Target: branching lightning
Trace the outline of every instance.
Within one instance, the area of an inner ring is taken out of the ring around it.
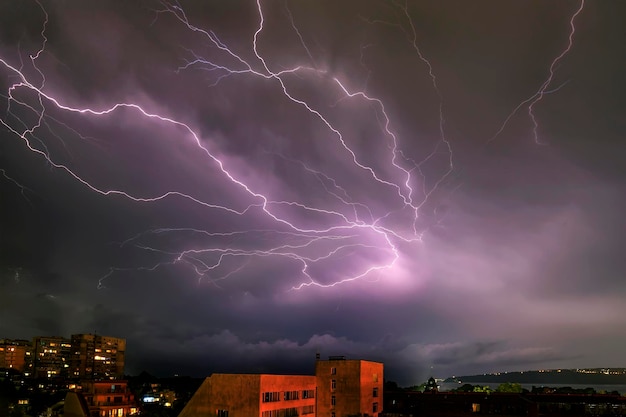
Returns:
[[[76,181],[88,190],[104,197],[120,197],[139,204],[158,204],[166,200],[183,200],[207,211],[248,220],[260,216],[273,227],[221,232],[190,227],[162,227],[140,232],[120,243],[120,248],[150,253],[159,260],[151,264],[129,267],[111,267],[97,282],[101,289],[112,274],[133,271],[154,271],[160,268],[182,266],[193,273],[200,282],[207,281],[219,287],[219,282],[234,278],[262,258],[274,258],[296,266],[300,275],[291,289],[298,290],[313,286],[325,288],[367,278],[376,278],[379,273],[392,270],[402,257],[400,246],[420,243],[425,230],[418,222],[421,212],[455,170],[452,145],[445,132],[444,101],[433,66],[417,44],[418,35],[407,4],[397,6],[406,24],[388,24],[401,29],[424,67],[438,98],[439,138],[431,153],[416,158],[407,154],[383,99],[351,86],[350,80],[329,71],[309,47],[292,11],[286,5],[284,16],[306,55],[302,64],[288,68],[280,67],[265,52],[266,15],[261,0],[256,0],[255,8],[258,24],[250,39],[251,58],[224,43],[214,31],[197,26],[179,3],[162,1],[155,12],[154,25],[168,18],[184,30],[202,39],[206,46],[217,53],[207,56],[192,45],[182,46],[187,57],[182,65],[172,69],[182,77],[194,68],[211,74],[211,81],[197,88],[210,90],[232,77],[265,83],[292,106],[304,112],[326,132],[324,140],[334,143],[353,171],[368,179],[357,190],[351,189],[341,177],[322,166],[314,166],[295,155],[287,155],[271,150],[267,152],[316,183],[325,198],[312,203],[305,198],[286,199],[249,182],[236,166],[211,146],[212,139],[197,126],[165,112],[156,112],[139,102],[128,101],[111,103],[101,107],[81,107],[70,105],[64,96],[51,93],[44,68],[39,63],[49,43],[46,33],[50,18],[41,2],[34,0],[42,11],[41,47],[31,55],[28,69],[21,60],[18,65],[0,55],[0,62],[10,81],[6,94],[6,111],[0,122],[3,127],[51,167]],[[59,126],[84,141],[89,138],[57,114],[88,119],[114,117],[122,113],[153,126],[172,128],[178,132],[177,140],[190,142],[203,158],[203,168],[217,169],[223,181],[232,191],[246,196],[245,205],[237,207],[176,188],[152,194],[139,194],[128,189],[108,187],[90,179],[86,173],[55,156],[45,138],[55,138],[71,151],[55,128]],[[379,138],[389,151],[372,163],[360,148],[352,144],[350,136],[327,110],[292,86],[288,80],[295,76],[304,81],[323,82],[327,95],[340,97],[345,106],[354,103],[366,106],[380,122]],[[513,114],[526,105],[533,124],[535,139],[539,142],[534,107],[550,90],[557,64],[571,49],[575,29],[574,20],[584,7],[584,0],[570,21],[569,45],[550,65],[548,77],[533,96],[523,102],[511,113],[493,139],[500,134]],[[355,256],[360,260],[338,277],[325,277],[316,266],[325,262],[340,263],[342,259]],[[357,195],[370,185],[388,191],[394,198],[386,201],[382,210]],[[426,187],[427,174],[422,167],[443,149],[447,156],[447,166],[431,180],[432,186]],[[2,176],[15,183],[2,168]],[[366,46],[359,51],[363,61]],[[318,219],[313,225],[307,218]],[[27,188],[16,183],[23,191]]]
[[[19,182],[13,178],[8,175],[4,169],[0,169],[0,173],[4,178],[6,180],[12,183],[18,188],[20,189],[20,192],[23,198],[30,203],[30,201],[27,196],[26,193],[28,191],[32,191],[27,187],[23,185]]]
[[[505,129],[508,123],[515,114],[526,106],[528,116],[532,123],[532,135],[536,144],[542,145],[546,143],[541,141],[539,133],[539,124],[535,112],[535,107],[543,98],[547,94],[557,91],[568,82],[564,83],[552,90],[548,90],[553,82],[556,70],[559,63],[570,51],[573,45],[573,39],[576,31],[575,22],[576,17],[584,10],[585,0],[581,0],[579,6],[569,20],[570,31],[569,32],[567,45],[554,59],[551,63],[548,69],[548,75],[536,92],[526,99],[519,103],[505,119],[503,123],[496,133],[487,142],[487,144],[495,140]]]

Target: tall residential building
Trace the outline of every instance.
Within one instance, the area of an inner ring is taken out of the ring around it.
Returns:
[[[75,334],[71,336],[70,377],[84,379],[118,379],[123,377],[124,370],[126,343],[125,339],[104,336],[92,334]]]
[[[67,377],[69,374],[69,361],[71,349],[70,340],[66,338],[57,336],[41,336],[33,338],[32,345],[32,376],[36,378],[48,378]]]
[[[24,340],[0,339],[0,368],[14,369],[20,372],[24,372],[26,369],[26,363],[27,357],[30,355],[31,347],[30,341]]]
[[[358,360],[347,360],[343,357],[331,357],[328,361],[316,360],[316,376],[249,374],[214,374],[206,379],[177,417],[239,417],[293,417],[297,416],[312,417],[378,417],[382,411],[383,399],[383,363]]]
[[[382,363],[360,360],[348,360],[341,356],[332,356],[327,360],[316,360],[317,401],[317,417],[371,416],[376,417],[382,412],[383,397],[383,372],[384,368]]]

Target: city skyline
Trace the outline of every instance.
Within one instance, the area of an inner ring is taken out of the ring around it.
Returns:
[[[0,338],[0,367],[4,370],[12,369],[22,374],[26,378],[59,380],[96,379],[121,379],[124,375],[126,343],[124,339],[108,336],[89,334],[72,334],[69,338],[58,336],[43,335],[33,336],[31,340]]]
[[[430,3],[367,1],[330,2],[167,2],[32,2],[0,2],[0,311],[0,336],[11,338],[96,332],[127,339],[126,373],[205,375],[210,372],[262,372],[306,374],[316,353],[384,361],[386,376],[404,385],[430,377],[530,369],[622,367],[625,317],[626,184],[624,106],[625,30],[619,18],[626,7],[619,3],[458,1]]]

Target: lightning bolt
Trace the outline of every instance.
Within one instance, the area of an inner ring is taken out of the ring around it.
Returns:
[[[546,144],[540,140],[539,131],[539,124],[535,112],[535,107],[546,95],[557,91],[567,83],[567,81],[551,91],[549,89],[554,80],[556,70],[559,63],[572,49],[574,36],[576,31],[575,22],[576,17],[584,10],[585,0],[581,0],[578,7],[569,19],[569,29],[568,41],[565,47],[552,61],[548,69],[548,76],[539,87],[538,90],[529,97],[518,104],[513,110],[505,119],[503,123],[496,133],[486,142],[488,144],[496,139],[505,129],[511,118],[520,110],[525,107],[532,124],[532,135],[536,144],[541,145]]]
[[[281,161],[323,193],[324,198],[315,200],[299,196],[284,197],[266,190],[246,177],[228,157],[216,151],[212,138],[192,123],[137,101],[123,101],[97,106],[74,106],[64,96],[53,93],[40,60],[47,53],[49,16],[42,4],[35,0],[42,13],[41,44],[24,65],[20,51],[18,64],[0,55],[0,65],[8,75],[5,116],[0,118],[0,124],[35,155],[88,190],[103,197],[118,197],[140,204],[158,204],[166,200],[183,200],[212,213],[216,212],[246,222],[261,216],[270,227],[223,231],[184,227],[159,227],[138,233],[118,243],[120,248],[154,256],[154,263],[137,266],[112,266],[98,281],[98,288],[104,289],[106,280],[116,273],[178,267],[186,268],[202,282],[207,281],[219,288],[222,281],[233,278],[262,259],[276,259],[298,269],[300,276],[290,290],[300,290],[311,287],[329,288],[364,279],[379,279],[392,271],[402,257],[401,245],[421,244],[426,227],[420,223],[420,215],[455,170],[452,145],[445,132],[444,101],[433,66],[417,44],[418,35],[407,4],[396,5],[405,24],[390,24],[401,29],[427,74],[437,95],[439,137],[431,152],[418,158],[408,155],[394,126],[396,122],[384,100],[365,90],[357,90],[348,80],[324,67],[308,46],[291,10],[285,5],[287,23],[306,55],[305,63],[284,68],[265,55],[266,14],[261,0],[254,1],[257,24],[251,36],[248,55],[231,47],[213,31],[196,25],[178,2],[160,1],[155,11],[154,25],[167,18],[189,34],[202,39],[203,49],[181,46],[187,58],[173,71],[182,78],[191,70],[205,71],[209,79],[204,88],[210,90],[233,78],[262,83],[325,131],[322,139],[334,145],[349,163],[348,169],[367,179],[363,188],[375,187],[391,196],[382,209],[371,203],[372,198],[327,167],[269,149],[265,152]],[[99,119],[105,122],[123,116],[150,123],[151,128],[166,128],[176,132],[176,139],[192,146],[203,159],[203,168],[217,170],[224,185],[235,194],[245,196],[245,203],[236,205],[208,199],[200,193],[174,187],[158,192],[141,194],[130,189],[102,185],[55,154],[46,136],[56,138],[71,156],[65,137],[70,136],[88,144],[99,145],[107,142],[82,133],[82,129],[65,120]],[[335,114],[294,87],[293,79],[323,86],[325,94],[334,97],[345,106],[353,104],[362,106],[379,122],[381,153],[374,162],[353,143],[353,134],[342,127]],[[582,9],[583,3],[571,20],[570,46],[551,64],[549,77],[529,102],[529,114],[534,116],[533,107],[549,90],[557,63],[571,48],[574,18]],[[446,163],[442,173],[430,179],[423,167],[441,153],[446,154]],[[360,260],[336,276],[320,272],[325,264],[340,265],[344,259]],[[371,44],[360,48],[360,65],[365,68],[364,54]],[[427,177],[433,185],[427,187]],[[63,128],[65,135],[56,133]]]
[[[0,169],[0,172],[4,178],[15,185],[16,187],[20,189],[20,192],[22,196],[27,202],[32,203],[26,194],[27,190],[28,191],[32,192],[33,191],[29,188],[23,185],[19,182],[13,178],[8,175],[4,169]]]

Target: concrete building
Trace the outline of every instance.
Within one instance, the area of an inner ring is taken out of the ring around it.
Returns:
[[[70,377],[82,379],[118,379],[123,377],[124,371],[126,344],[125,339],[98,335],[94,334],[73,334],[71,338]]]
[[[179,415],[179,417],[201,417],[205,416],[230,417],[292,417],[296,416],[353,417],[378,417],[382,409],[383,367],[382,363],[359,360],[348,360],[343,357],[331,357],[328,361],[316,360],[316,376],[275,375],[261,374],[214,374],[205,380]]]
[[[0,368],[14,369],[20,372],[24,372],[26,368],[26,364],[27,356],[30,356],[31,345],[29,341],[25,340],[0,339]]]
[[[316,378],[312,376],[299,376],[256,374],[214,374],[206,379],[179,415],[181,417],[215,416],[220,417],[235,417],[239,416],[254,417],[272,417],[315,416],[315,398]]]
[[[32,339],[32,360],[30,361],[32,365],[32,376],[36,378],[50,378],[65,377],[69,376],[69,361],[71,350],[70,340],[66,338],[57,336],[39,336]]]
[[[0,368],[14,369],[23,372],[25,376],[40,379],[70,378],[75,379],[121,379],[124,374],[126,343],[125,339],[91,334],[73,334],[70,339],[58,336],[38,336],[33,338],[32,342],[24,340],[0,339]]]
[[[317,401],[317,417],[333,417],[366,416],[378,417],[382,410],[383,400],[383,374],[384,368],[382,363],[360,360],[348,360],[341,356],[332,356],[327,360],[316,360]]]

